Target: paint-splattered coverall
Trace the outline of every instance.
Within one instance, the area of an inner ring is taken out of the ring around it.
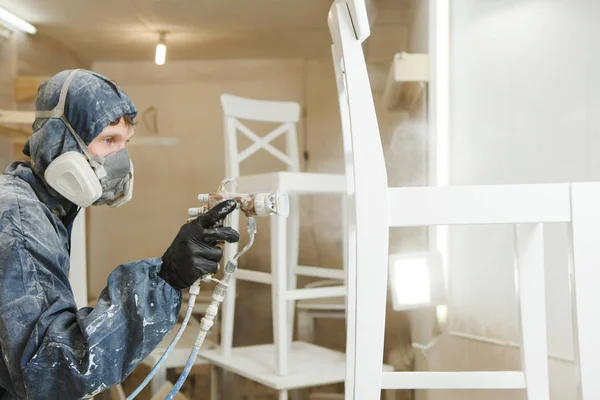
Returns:
[[[33,134],[23,151],[32,158],[36,172],[29,162],[11,164],[0,179],[0,399],[78,399],[92,396],[122,381],[145,358],[173,327],[181,306],[181,291],[173,288],[157,275],[162,261],[158,258],[124,264],[113,270],[95,308],[77,309],[68,279],[69,267],[70,226],[76,212],[74,205],[51,190],[41,178],[50,161],[67,150],[79,151],[75,141],[66,131],[61,120],[35,120]],[[77,75],[69,90],[65,112],[69,121],[88,145],[111,121],[125,114],[135,114],[135,108],[127,96],[103,77],[88,73]],[[66,74],[41,86],[44,96],[38,95],[37,109],[53,109]]]

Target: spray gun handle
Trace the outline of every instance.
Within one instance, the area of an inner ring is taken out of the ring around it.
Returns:
[[[195,218],[202,214],[206,213],[208,211],[208,207],[206,206],[202,206],[200,207],[189,208],[188,211],[188,217],[191,218]]]

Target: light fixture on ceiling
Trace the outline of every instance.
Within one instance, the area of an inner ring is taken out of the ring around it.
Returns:
[[[16,30],[33,35],[37,33],[36,27],[17,16],[5,9],[0,7],[0,23],[8,28]]]
[[[155,63],[158,65],[162,65],[165,63],[166,57],[166,53],[167,49],[166,44],[166,32],[160,32],[159,35],[159,41],[157,45],[156,46]]]

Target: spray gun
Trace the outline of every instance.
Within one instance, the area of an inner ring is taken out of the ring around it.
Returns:
[[[244,213],[246,217],[259,216],[281,215],[286,216],[289,214],[289,201],[287,196],[278,192],[274,193],[269,193],[247,194],[227,191],[227,184],[232,184],[235,191],[236,182],[232,179],[224,179],[221,183],[217,191],[213,193],[198,195],[198,202],[205,204],[205,206],[198,208],[190,208],[187,214],[191,217],[196,217],[206,210],[211,209],[218,204],[226,200],[233,199],[237,202],[239,209]]]
[[[189,289],[188,309],[180,328],[168,347],[142,383],[126,400],[131,400],[148,384],[170,351],[174,348],[184,331],[191,316],[196,297],[200,292],[200,286],[201,282],[215,281],[217,284],[206,312],[200,323],[200,330],[194,346],[182,373],[171,391],[164,400],[172,400],[182,386],[194,363],[200,348],[214,323],[214,319],[218,312],[219,305],[225,299],[226,293],[238,264],[238,259],[252,247],[256,231],[256,216],[265,216],[277,215],[285,217],[289,215],[289,197],[281,192],[250,194],[231,192],[226,189],[230,183],[235,191],[236,182],[232,179],[224,179],[215,193],[203,194],[198,195],[198,201],[204,204],[200,207],[188,209],[188,221],[193,219],[224,201],[231,199],[235,200],[238,208],[246,217],[246,226],[250,241],[234,257],[227,261],[221,280],[214,279],[211,275],[206,275],[197,280]],[[229,224],[229,215],[226,219],[225,224]]]

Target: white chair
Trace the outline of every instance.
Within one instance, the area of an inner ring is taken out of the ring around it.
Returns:
[[[383,153],[361,43],[364,36],[354,28],[362,26],[353,17],[357,13],[356,2],[337,1],[330,10],[329,24],[333,40],[333,56],[338,85],[348,177],[354,182],[349,185],[348,223],[350,228],[348,263],[348,322],[346,400],[378,399],[382,389],[525,389],[528,399],[547,400],[549,395],[545,305],[543,223],[569,223],[572,231],[572,269],[574,301],[576,305],[576,334],[581,398],[587,400],[600,399],[600,381],[597,377],[597,367],[600,363],[600,326],[597,315],[600,254],[597,250],[600,239],[600,183],[549,184],[527,185],[446,187],[388,188]],[[433,372],[382,372],[388,260],[388,236],[390,227],[404,227],[475,224],[513,224],[515,228],[515,247],[520,303],[523,371]],[[373,218],[372,210],[378,210],[378,218]]]
[[[271,217],[271,273],[242,269],[236,271],[235,278],[272,285],[272,308],[274,343],[232,348],[236,283],[232,281],[222,312],[222,334],[220,348],[212,351],[201,351],[200,355],[222,368],[278,390],[280,399],[287,399],[288,390],[344,382],[345,366],[344,354],[301,341],[292,342],[295,304],[296,300],[307,300],[342,297],[346,296],[345,270],[298,265],[299,225],[298,194],[340,194],[342,208],[346,189],[344,175],[300,172],[296,127],[300,114],[300,105],[292,102],[255,100],[224,94],[221,98],[225,118],[226,170],[227,177],[236,179],[238,185],[235,191],[253,193],[283,191],[290,195],[290,213],[288,218],[275,216]],[[240,176],[240,163],[261,149],[269,153],[286,165],[288,171]],[[338,284],[324,287],[296,289],[296,275],[309,276],[336,280]],[[277,128],[262,137],[251,131],[241,120],[268,122],[280,124]],[[238,131],[255,142],[243,151],[238,151],[237,140]],[[286,134],[286,151],[282,152],[270,144],[274,139]],[[238,250],[238,244],[226,244],[225,249],[225,259],[232,257]],[[239,230],[239,213],[233,213],[230,225]]]

